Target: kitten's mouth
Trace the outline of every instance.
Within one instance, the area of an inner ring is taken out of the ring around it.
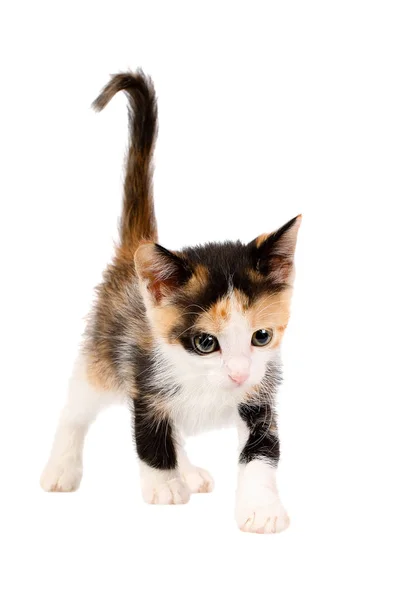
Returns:
[[[234,389],[237,389],[243,387],[244,384],[243,383],[233,382],[232,381],[232,385]]]
[[[245,381],[241,382],[236,382],[230,379],[229,381],[230,385],[229,384],[229,389],[234,390],[243,390],[247,387],[249,387],[250,386],[246,385],[248,382],[247,378]]]

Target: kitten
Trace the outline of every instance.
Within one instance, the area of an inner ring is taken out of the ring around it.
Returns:
[[[190,493],[212,492],[214,482],[208,472],[192,465],[184,450],[184,437],[216,426],[237,424],[240,446],[236,515],[237,524],[243,531],[269,533],[284,530],[290,522],[278,496],[275,478],[280,453],[274,401],[280,378],[279,348],[288,320],[294,270],[293,259],[301,216],[294,218],[274,233],[261,235],[248,244],[237,242],[213,243],[172,252],[159,245],[152,196],[152,157],[157,131],[157,103],[152,81],[140,71],[114,75],[93,104],[95,110],[101,111],[117,92],[123,90],[128,97],[130,143],[127,160],[119,244],[113,261],[106,270],[86,330],[83,344],[70,382],[68,400],[61,416],[50,457],[41,479],[41,486],[48,491],[72,491],[78,488],[82,475],[82,451],[88,427],[102,409],[114,402],[127,399],[132,413],[134,438],[140,463],[141,483],[144,501],[154,504],[177,504],[189,502]]]

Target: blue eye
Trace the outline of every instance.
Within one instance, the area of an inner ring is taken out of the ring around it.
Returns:
[[[193,344],[196,351],[202,354],[208,354],[213,352],[219,349],[219,344],[217,338],[210,334],[204,333],[200,333],[202,334],[196,335],[193,339]]]
[[[265,329],[261,329],[259,330],[258,330],[253,334],[251,342],[253,346],[266,346],[271,341],[272,337],[272,331],[270,330]]]

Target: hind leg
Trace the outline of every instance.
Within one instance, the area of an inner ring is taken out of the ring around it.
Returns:
[[[111,404],[116,402],[118,398],[117,394],[97,387],[88,381],[86,359],[81,355],[76,362],[70,382],[67,401],[60,418],[49,459],[40,479],[41,487],[46,491],[68,492],[75,491],[79,486],[82,476],[82,456],[85,437],[90,425],[95,419],[99,412]]]

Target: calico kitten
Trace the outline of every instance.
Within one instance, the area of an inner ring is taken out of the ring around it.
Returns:
[[[68,400],[61,416],[50,457],[41,479],[41,486],[48,491],[72,491],[78,488],[82,475],[82,454],[85,434],[100,410],[114,402],[127,399],[131,410],[135,443],[140,463],[142,493],[146,502],[156,504],[178,504],[188,502],[191,493],[210,492],[213,488],[213,480],[208,472],[192,465],[184,450],[184,437],[214,426],[237,424],[240,446],[236,515],[238,525],[244,531],[269,533],[284,530],[290,522],[278,496],[275,478],[280,453],[274,401],[280,378],[279,348],[288,320],[293,278],[293,261],[300,215],[273,233],[261,235],[248,244],[237,242],[213,243],[172,252],[158,244],[152,192],[152,157],[157,131],[157,105],[152,80],[139,71],[115,75],[95,101],[93,107],[101,111],[117,92],[123,90],[128,97],[130,144],[127,159],[119,243],[114,260],[107,268],[88,322],[83,344],[70,382]]]

